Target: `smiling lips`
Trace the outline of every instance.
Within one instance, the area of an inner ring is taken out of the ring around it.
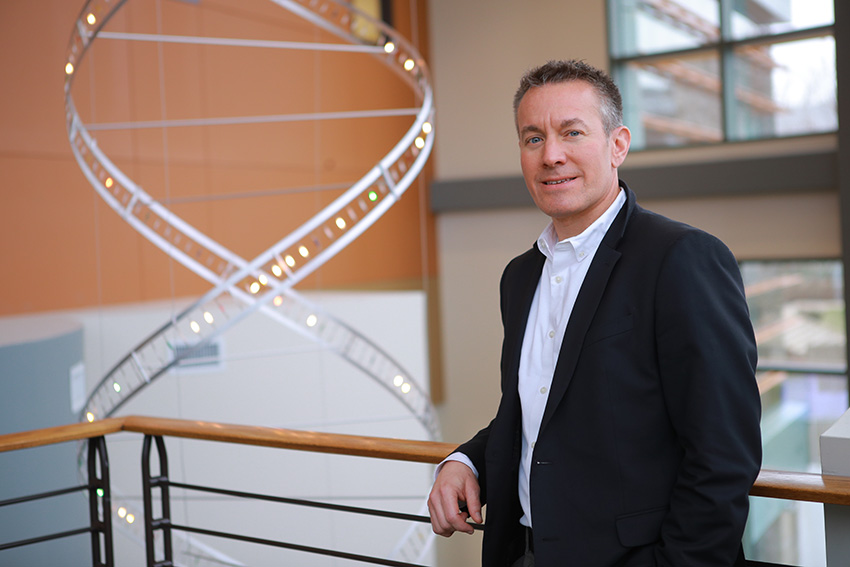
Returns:
[[[564,178],[555,180],[547,181],[543,181],[543,185],[551,186],[563,184],[573,180],[577,178],[575,177],[570,177],[568,178]]]

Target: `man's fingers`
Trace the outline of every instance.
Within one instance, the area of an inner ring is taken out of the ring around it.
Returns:
[[[472,533],[474,528],[465,522],[469,515],[460,510],[460,493],[450,487],[443,487],[443,489],[434,491],[429,502],[430,513],[432,520],[432,526],[436,534],[448,537],[456,531]]]
[[[429,512],[431,519],[432,528],[435,533],[444,537],[448,537],[455,531],[452,527],[446,516],[446,506],[444,506],[440,492],[435,488],[430,494],[428,502]]]
[[[481,507],[478,486],[476,485],[475,489],[467,497],[467,509],[469,515],[475,523],[482,524],[483,522],[483,517],[481,511]]]
[[[437,534],[448,538],[454,531],[446,520],[442,508],[432,505],[430,511],[432,527],[433,531]]]
[[[469,517],[469,514],[460,508],[462,503],[456,500],[453,511],[449,517],[449,521],[454,531],[458,531],[469,534],[475,533],[473,527],[466,522]]]
[[[447,537],[458,531],[470,534],[474,532],[473,527],[466,522],[470,515],[467,511],[460,510],[464,502],[471,502],[475,508],[479,523],[481,519],[479,497],[479,490],[477,480],[471,470],[465,465],[455,462],[447,462],[443,468],[437,478],[428,500],[429,510],[433,530],[436,534]]]

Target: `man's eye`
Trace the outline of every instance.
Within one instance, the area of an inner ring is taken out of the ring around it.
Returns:
[[[536,136],[528,139],[527,142],[529,144],[536,144],[542,141],[542,138],[537,136]]]
[[[567,136],[570,137],[576,137],[580,135],[580,133],[581,132],[573,130],[575,131],[571,131],[567,132]]]

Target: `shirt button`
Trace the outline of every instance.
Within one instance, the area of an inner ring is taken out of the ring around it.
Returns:
[[[545,386],[540,388],[540,393],[542,394],[546,394],[547,390],[547,389]]]
[[[555,282],[559,284],[562,283],[563,279],[561,276],[556,276],[555,278]]]
[[[552,330],[548,333],[548,335],[550,338],[554,338],[555,336],[555,332],[556,331]]]
[[[536,445],[536,441],[531,443],[531,448],[534,449]]]
[[[578,258],[583,258],[586,254],[586,253],[582,251],[583,252],[579,252],[578,256],[580,257]]]

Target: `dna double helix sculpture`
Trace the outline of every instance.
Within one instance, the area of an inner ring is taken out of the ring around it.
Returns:
[[[346,247],[381,217],[402,195],[420,173],[433,147],[433,99],[427,66],[415,47],[394,29],[340,0],[269,0],[337,38],[341,42],[294,46],[290,42],[115,33],[103,28],[127,0],[88,0],[74,23],[65,64],[65,100],[67,132],[73,154],[87,180],[104,201],[132,227],[163,252],[211,284],[210,290],[135,346],[107,372],[92,391],[79,415],[81,420],[93,421],[111,416],[140,391],[252,313],[260,312],[338,355],[394,394],[435,440],[440,437],[438,423],[429,396],[392,356],[354,329],[295,291],[293,287]],[[395,115],[410,115],[413,122],[398,142],[375,165],[322,210],[252,259],[245,259],[191,225],[145,191],[112,161],[95,137],[96,127],[88,128],[77,111],[72,94],[75,77],[93,43],[99,37],[145,41],[357,51],[369,55],[401,77],[416,96],[417,108],[398,111]],[[82,451],[79,462],[86,462]]]

